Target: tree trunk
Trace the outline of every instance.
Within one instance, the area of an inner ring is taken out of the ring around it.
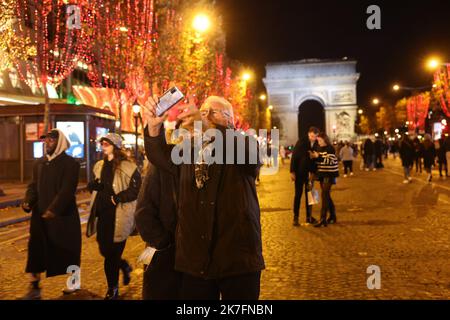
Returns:
[[[46,134],[49,130],[49,117],[50,109],[49,96],[46,83],[44,83],[45,104],[44,113],[44,126],[43,130],[44,130],[43,134]]]

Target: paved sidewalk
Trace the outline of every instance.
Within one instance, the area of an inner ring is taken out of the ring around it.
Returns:
[[[261,209],[263,248],[266,265],[261,282],[261,299],[450,299],[450,180],[426,184],[424,175],[415,177],[411,184],[403,184],[401,167],[398,160],[387,160],[385,169],[374,172],[360,171],[357,166],[353,177],[338,179],[337,185],[333,187],[332,194],[337,210],[338,224],[319,229],[306,225],[292,227],[292,201],[294,193],[293,184],[290,180],[287,163],[275,176],[262,176],[258,192]],[[23,272],[26,259],[28,221],[0,229],[0,299],[14,299],[24,294],[29,280]],[[83,237],[81,274],[83,291],[71,297],[62,296],[61,291],[67,277],[63,276],[43,280],[43,298],[48,299],[101,299],[107,290],[102,261],[95,238]],[[129,286],[120,288],[123,299],[141,299],[143,268],[135,262],[145,246],[139,236],[128,238],[124,256],[134,267],[132,282]],[[367,286],[367,268],[372,265],[380,266],[381,274],[381,290],[369,290]],[[80,206],[84,232],[87,212],[85,204]],[[305,213],[302,205],[300,216],[303,223]],[[313,215],[318,216],[319,208],[314,206]]]

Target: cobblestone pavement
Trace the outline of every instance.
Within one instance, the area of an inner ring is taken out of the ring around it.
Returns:
[[[374,172],[361,171],[357,168],[353,177],[339,179],[332,193],[337,209],[338,224],[318,229],[306,225],[292,227],[293,183],[289,181],[288,164],[283,167],[277,175],[263,177],[258,189],[262,214],[263,246],[267,269],[262,274],[261,299],[450,299],[450,180],[437,180],[431,184],[425,183],[425,174],[416,176],[411,184],[403,185],[399,159],[387,161],[385,169]],[[26,256],[26,238],[28,222],[0,229],[0,299],[14,299],[26,293],[28,278],[23,273]],[[61,292],[67,277],[63,276],[42,280],[43,299],[102,299],[106,289],[102,260],[94,238],[87,239],[83,237],[83,246],[81,279],[83,290],[72,296],[64,297]],[[136,265],[136,260],[144,246],[139,237],[132,237],[127,243],[124,256],[134,267],[133,278],[130,286],[120,288],[123,299],[141,299],[142,268]],[[381,290],[371,290],[367,289],[367,267],[375,264],[381,269]],[[85,222],[86,204],[79,207]],[[317,217],[319,209],[315,207],[312,214]],[[301,219],[304,220],[304,206],[301,207]]]

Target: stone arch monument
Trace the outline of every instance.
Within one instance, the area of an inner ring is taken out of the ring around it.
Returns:
[[[354,140],[355,136],[354,129],[357,111],[356,86],[360,75],[356,71],[356,61],[344,59],[340,60],[326,60],[310,59],[292,62],[267,64],[266,69],[266,76],[263,80],[268,94],[268,103],[274,107],[272,114],[274,122],[278,124],[280,131],[280,143],[284,145],[295,144],[298,138],[305,135],[309,127],[313,125],[326,132],[332,140]]]

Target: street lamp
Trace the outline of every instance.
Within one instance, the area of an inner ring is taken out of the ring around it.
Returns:
[[[374,98],[372,101],[372,102],[374,105],[378,105],[380,102],[378,98]]]
[[[267,98],[265,94],[261,94],[259,98],[261,101],[265,101]]]
[[[395,91],[399,91],[400,90],[400,86],[397,84],[396,83],[393,87],[394,92]]]
[[[249,81],[252,77],[251,73],[247,71],[245,71],[242,75],[242,79],[245,81]]]
[[[138,161],[138,122],[141,108],[137,101],[137,99],[133,105],[133,110],[135,122],[135,156],[136,164]]]
[[[210,20],[208,16],[204,14],[199,14],[194,17],[192,24],[192,25],[194,29],[195,30],[200,33],[204,33],[205,32],[209,29],[211,24]]]
[[[361,109],[359,109],[358,112],[359,115],[362,115],[363,114],[363,110]]]

